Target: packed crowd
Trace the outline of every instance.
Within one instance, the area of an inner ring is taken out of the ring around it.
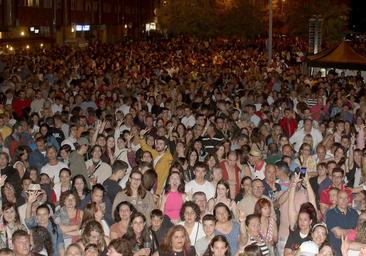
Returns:
[[[361,75],[351,76],[329,72],[326,77],[305,75],[301,72],[305,45],[296,39],[275,39],[274,44],[274,59],[270,65],[266,59],[264,41],[216,40],[204,41],[180,38],[156,41],[126,42],[113,45],[94,44],[85,49],[58,48],[0,56],[0,182],[1,192],[0,255],[88,256],[95,255],[124,256],[231,256],[360,255],[366,256],[366,163],[365,132],[366,110],[365,85]]]

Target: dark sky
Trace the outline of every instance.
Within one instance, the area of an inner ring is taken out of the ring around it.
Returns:
[[[357,32],[366,32],[366,1],[364,0],[352,0],[351,3],[350,23],[350,29]]]

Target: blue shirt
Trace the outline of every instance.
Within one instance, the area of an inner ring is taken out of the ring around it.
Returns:
[[[48,224],[47,229],[51,235],[53,247],[53,251],[52,255],[55,256],[59,256],[59,249],[65,248],[64,247],[64,239],[63,234],[59,225],[55,224],[54,223],[55,231],[52,229],[54,229],[53,226],[49,220]],[[26,218],[25,223],[29,230],[37,226],[38,224],[35,217],[32,217],[32,219],[28,220]]]
[[[237,253],[238,249],[238,241],[240,234],[240,224],[234,221],[232,221],[232,229],[230,233],[226,234],[220,232],[216,230],[215,231],[215,235],[221,235],[225,236],[228,241],[230,247],[231,253],[231,255],[235,255]]]
[[[348,208],[346,213],[341,212],[338,207],[335,207],[335,208],[328,210],[326,214],[326,224],[328,228],[329,231],[328,236],[329,241],[335,251],[337,256],[341,256],[341,239],[338,239],[331,230],[336,227],[338,227],[344,229],[353,229],[356,227],[358,219],[358,215],[357,211],[352,208]]]

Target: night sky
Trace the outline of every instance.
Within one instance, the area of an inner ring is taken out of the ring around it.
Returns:
[[[350,23],[350,29],[356,32],[366,32],[366,1],[364,0],[352,0],[351,3]]]

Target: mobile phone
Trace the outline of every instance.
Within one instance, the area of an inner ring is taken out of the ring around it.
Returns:
[[[301,167],[300,170],[300,179],[303,179],[305,177],[307,170],[307,168],[305,167]]]

